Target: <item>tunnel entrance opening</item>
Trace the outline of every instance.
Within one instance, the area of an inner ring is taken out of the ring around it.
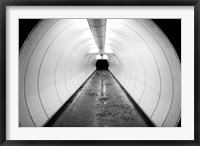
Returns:
[[[105,59],[99,59],[98,61],[97,59],[96,65],[96,69],[99,70],[108,70],[109,64],[107,60]]]

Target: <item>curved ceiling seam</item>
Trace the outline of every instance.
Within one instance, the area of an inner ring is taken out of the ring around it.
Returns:
[[[165,34],[157,25],[157,23],[156,25],[154,21],[150,21],[155,25],[156,28],[157,26],[157,30],[158,29],[161,34],[162,32],[162,36],[163,34],[167,40],[167,41],[171,47],[176,57],[176,58],[180,65],[179,66],[181,71],[181,63],[176,51],[175,52],[175,47],[173,45],[170,41],[169,39]]]
[[[64,72],[65,77],[65,84],[66,88],[68,88],[66,76],[67,68],[67,63],[65,66],[66,66],[64,70],[66,71],[64,71],[65,73]],[[76,89],[76,87],[73,82],[72,77],[70,77],[71,79],[70,80],[72,84],[74,89]],[[68,66],[71,66],[73,64],[69,64]],[[70,67],[68,67],[68,68],[72,68]],[[72,74],[72,73],[71,72],[71,74]],[[71,75],[70,74],[70,76],[71,76]]]
[[[44,106],[43,102],[41,98],[41,94],[39,88],[40,84],[39,80],[40,82],[40,74],[43,62],[44,59],[49,49],[54,42],[57,38],[62,32],[73,24],[75,23],[76,22],[72,23],[65,27],[59,32],[57,34],[50,43],[46,49],[41,61],[40,62],[38,74],[37,79],[37,87],[39,98],[41,102],[43,108],[44,108],[46,114],[48,115],[45,108],[44,107]],[[59,100],[62,106],[62,104],[63,104],[61,99],[60,99],[59,95],[57,95]],[[49,120],[49,115],[48,118]]]
[[[134,53],[136,53],[139,58],[141,63],[142,63],[143,69],[145,76],[145,80],[142,94],[140,97],[138,102],[140,102],[140,101],[143,96],[145,90],[146,84],[146,72],[143,61],[142,60],[140,55],[137,51],[137,50],[134,49]],[[133,95],[134,90],[132,93]],[[130,40],[130,42],[131,42],[131,41]],[[131,44],[130,43],[130,45],[131,45]]]
[[[54,74],[54,82],[56,87],[57,87],[56,80],[56,73],[57,75],[56,71],[57,73],[57,68],[61,58],[62,58],[63,54],[65,54],[65,52],[67,49],[66,48],[70,46],[73,42],[75,40],[72,36],[73,40],[72,38],[69,42],[71,43],[69,43],[64,47],[63,48],[65,49],[62,49],[62,53],[61,51],[60,55],[56,64],[56,68]],[[66,88],[65,88],[68,93],[70,94],[69,90],[68,89],[66,84],[65,83]],[[65,79],[66,72],[64,75],[64,79],[66,82],[66,77]],[[59,93],[58,92],[58,94],[59,94]]]
[[[142,61],[143,67],[144,68],[144,64],[142,60],[141,62],[141,58],[137,51],[137,50],[134,49],[134,53],[138,55],[136,56],[139,56],[141,63]],[[146,79],[146,71],[144,71],[145,73],[145,81]],[[130,46],[132,45],[130,44],[129,44]],[[108,45],[110,45],[109,43]],[[145,70],[146,69],[144,69],[144,70]],[[145,85],[146,85],[146,84],[145,83]]]
[[[135,80],[134,87],[132,88],[135,88],[137,80],[137,69],[136,71],[136,75],[135,79],[132,80]],[[114,53],[115,52],[116,54],[116,49],[112,49]],[[127,89],[129,84],[130,84],[130,79],[129,82],[127,84]],[[131,66],[129,60],[128,63],[129,65],[127,66]],[[127,62],[127,59],[123,59],[126,60]],[[131,70],[127,71],[130,72],[130,71]],[[110,46],[113,47],[115,46]],[[120,57],[119,56],[119,58],[120,58]],[[134,66],[135,66],[135,65],[134,64]]]
[[[61,57],[63,54],[65,49],[63,49],[59,56],[58,61],[57,59],[56,67],[54,73],[54,80],[55,88],[57,89],[56,76],[57,72],[58,64],[60,61]],[[68,94],[69,92],[67,88],[66,87],[65,89],[67,92]],[[67,46],[70,45],[71,41],[70,39],[69,44],[67,44]],[[60,94],[58,92],[57,90],[57,94]],[[65,46],[64,48],[66,48]]]
[[[26,88],[25,90],[26,84],[26,79],[27,75],[26,77],[27,73],[28,67],[32,56],[36,48],[40,41],[43,37],[50,29],[51,27],[55,26],[54,25],[58,20],[54,20],[56,21],[53,23],[51,23],[53,24],[49,26],[49,28],[47,28],[47,29],[42,35],[37,42],[32,50],[31,54],[28,60],[28,62],[26,66],[25,72],[24,83],[24,95],[25,99],[24,97],[26,104],[27,108],[30,116],[35,126],[36,126],[35,121],[34,121],[31,113],[28,105],[26,94]],[[48,117],[46,114],[47,118],[48,118]],[[23,47],[22,50],[24,49]]]
[[[125,25],[126,26],[132,31],[134,31],[137,35],[138,33],[138,35],[145,43],[149,49],[153,57],[156,64],[159,76],[160,83],[160,87],[159,96],[158,100],[154,109],[153,112],[154,113],[158,105],[158,103],[160,99],[161,93],[161,87],[162,89],[161,84],[162,80],[161,82],[161,76],[160,71],[158,66],[157,61],[150,47],[146,41],[145,41],[141,35],[129,26],[121,22],[121,24]],[[141,98],[140,102],[137,103],[140,104],[140,103],[142,99]],[[151,116],[149,117],[152,117],[152,113]]]
[[[118,52],[116,49],[113,49],[114,52],[114,51],[116,56],[119,56],[115,58],[119,60],[120,58],[122,58],[122,60],[125,60],[126,61],[126,59],[123,59],[124,57],[122,57],[121,53]],[[114,47],[113,47],[114,48]],[[119,58],[119,59],[118,58]],[[120,62],[120,61],[119,62]]]
[[[59,61],[62,57],[64,53],[65,55],[65,51],[68,49],[63,49],[63,51],[59,58]],[[66,81],[67,80],[66,77],[66,71],[63,72],[65,72],[64,75],[64,80]],[[68,89],[66,84],[65,83],[66,87],[67,90],[69,94],[70,93]],[[67,68],[67,64],[65,65],[66,67],[64,68]],[[57,62],[57,66],[58,64],[58,63],[61,61]],[[70,43],[71,44],[73,41],[70,42]],[[69,45],[68,43],[67,48]],[[63,69],[66,70],[68,69]],[[65,46],[64,48],[66,48]],[[73,40],[74,40],[74,39],[73,38]],[[57,69],[56,68],[56,70],[57,70]]]
[[[65,70],[65,75],[64,73],[65,80],[65,84],[66,88],[68,88],[69,90],[68,84],[70,80],[71,85],[72,83],[73,88],[75,88],[72,82],[72,78],[70,77],[70,79],[68,81],[66,78],[66,68]],[[68,64],[65,65],[68,66],[68,69],[71,64],[66,65]],[[71,90],[70,91],[70,97],[72,95]],[[69,75],[70,76],[72,75],[68,73]]]
[[[162,127],[164,124],[165,123],[170,111],[171,111],[172,104],[174,99],[174,84],[173,73],[167,57],[164,51],[163,50],[163,49],[160,44],[157,40],[157,38],[155,38],[151,32],[142,24],[141,24],[152,36],[156,41],[159,45],[160,46],[163,53],[164,54],[170,69],[172,79],[173,85],[172,83],[173,89],[172,87],[173,93],[172,98],[169,109],[163,123],[162,122]],[[170,44],[173,49],[171,50],[173,50],[177,60],[179,63],[180,65],[180,60],[178,58],[177,54],[174,49],[173,45],[172,45],[167,37],[157,25],[155,25],[158,29],[158,31],[159,29],[161,33],[164,34],[164,35],[167,39],[168,43]]]
[[[126,61],[129,65],[128,65],[130,70],[130,64],[129,61],[127,60],[127,58],[124,57],[123,55],[121,55],[122,53],[119,53],[119,51],[117,51],[117,49],[114,49],[114,48],[116,48],[115,46],[112,45],[112,44],[107,44],[109,48],[111,48],[113,52],[115,52],[115,53],[118,52],[118,54],[121,54],[117,56],[123,56],[123,57],[119,57],[119,58],[122,58],[122,59],[125,58],[124,61]],[[125,63],[126,66],[127,64]],[[114,40],[115,41],[115,40]],[[113,49],[112,48],[113,48]]]
[[[155,38],[153,34],[140,22],[138,21],[145,29],[145,30],[149,32],[150,35],[151,33],[151,35],[158,44],[160,47],[164,55],[169,67],[171,75],[172,83],[172,97],[169,109],[165,118],[162,124],[162,127],[165,122],[168,116],[172,106],[172,103],[174,99],[174,79],[172,71],[171,66],[167,57],[162,47],[157,39],[158,38]],[[153,117],[153,114],[152,115]]]
[[[141,64],[142,63],[145,76],[145,80],[142,94],[139,98],[139,102],[138,100],[139,103],[144,93],[146,85],[146,71],[144,67],[144,64],[141,58],[141,57],[137,51],[137,50],[134,49],[134,54],[135,52],[140,59]],[[109,44],[108,45],[112,47],[114,46],[110,44]],[[113,49],[114,52],[117,52],[115,51],[117,50]],[[133,94],[134,90],[133,90],[131,94]],[[136,81],[137,83],[137,80]]]
[[[41,19],[31,31],[28,35],[26,39],[23,43],[21,47],[22,49],[20,49],[19,51],[19,55],[20,57],[21,53],[24,49],[23,48],[25,47],[25,45],[29,39],[32,34],[39,25],[40,25],[42,21]]]
[[[67,68],[66,66],[65,68],[64,71],[65,69],[65,73],[66,75]],[[75,53],[74,52],[74,54],[75,54]],[[66,80],[66,79],[65,78],[65,80]]]
[[[116,63],[117,65],[116,57],[115,59],[114,55],[109,55],[108,59],[109,63],[109,71],[110,69],[111,68],[115,66]],[[111,58],[112,58],[112,59],[111,60]]]
[[[126,26],[137,34],[138,34],[138,35],[145,43],[148,47],[153,57],[156,64],[159,76],[160,85],[159,88],[160,86],[159,90],[160,88],[159,95],[157,102],[153,111],[152,114],[153,113],[154,113],[158,105],[159,100],[160,100],[161,95],[161,91],[162,85],[161,87],[162,84],[160,70],[158,66],[157,61],[154,55],[154,53],[153,53],[151,48],[148,44],[143,38],[140,34],[133,29],[127,25],[123,23],[122,24]],[[140,103],[141,102],[143,97],[141,98],[140,102],[138,102],[139,105]],[[149,117],[152,117],[152,115],[151,113],[151,116]]]
[[[146,86],[146,82],[145,82],[145,87],[143,88],[144,90],[143,90],[143,93],[142,96],[140,98],[139,102],[140,102],[144,93],[144,91]],[[146,81],[146,76],[145,76],[145,81]],[[145,71],[145,75],[146,75],[146,71]],[[144,63],[143,66],[144,66]],[[141,57],[140,57],[141,58]],[[144,69],[145,70],[145,69]]]
[[[66,87],[69,94],[70,96],[71,94],[67,85],[67,80],[66,82],[67,78],[66,80],[66,74],[64,72],[64,79],[65,87]],[[67,66],[67,65],[66,64],[66,66]]]
[[[127,83],[127,89],[128,89],[128,85],[130,84],[130,80],[129,80],[128,79],[127,77],[125,82]],[[132,88],[135,88],[137,79],[137,77],[136,78],[136,79],[134,83],[134,87]],[[128,80],[129,81],[128,82],[126,81]],[[115,52],[114,49],[113,51]],[[109,55],[112,56],[114,55]],[[137,74],[135,75],[137,76]],[[117,57],[116,56],[116,58],[117,58]],[[124,74],[125,74],[125,73],[124,72]]]

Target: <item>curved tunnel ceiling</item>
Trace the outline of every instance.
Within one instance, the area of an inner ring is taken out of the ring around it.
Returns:
[[[99,55],[99,51],[89,27],[87,19],[48,19],[41,20],[31,33],[23,45],[20,52],[19,63],[19,118],[21,126],[43,126],[52,116],[71,96],[96,69],[95,65]],[[122,85],[136,102],[153,122],[158,126],[176,126],[180,118],[181,110],[181,69],[179,60],[175,50],[167,38],[163,33],[151,20],[143,19],[107,19],[106,26],[106,35],[104,53],[104,57],[109,61],[109,69],[116,78]]]

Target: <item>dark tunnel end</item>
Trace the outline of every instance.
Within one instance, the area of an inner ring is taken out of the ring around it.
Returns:
[[[100,59],[96,61],[96,69],[99,70],[108,70],[109,64],[107,60],[105,59]]]

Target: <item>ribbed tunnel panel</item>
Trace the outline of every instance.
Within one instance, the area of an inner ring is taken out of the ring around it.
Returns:
[[[21,62],[27,63],[26,65],[20,66],[20,76],[23,72],[25,74],[19,77],[20,85],[23,89],[20,89],[20,100],[25,99],[26,104],[21,104],[23,102],[20,102],[20,123],[23,126],[42,126],[58,109],[79,87],[89,76],[95,69],[95,67],[87,65],[93,60],[89,60],[88,56],[84,53],[87,48],[95,44],[91,34],[86,20],[79,21],[75,20],[55,20],[51,19],[42,21],[40,25],[36,29],[28,39],[25,44],[20,55]],[[21,121],[25,116],[27,120]],[[80,25],[79,29],[76,29],[78,24]],[[24,94],[21,92],[25,89]],[[29,111],[29,114],[24,112]],[[79,43],[83,46],[78,45]],[[28,110],[23,110],[26,108]]]
[[[96,69],[96,63],[99,52],[98,44],[95,40],[88,23],[87,19],[47,19],[39,22],[37,26],[31,33],[23,45],[20,53],[19,62],[19,120],[21,127],[42,126],[51,119],[54,114],[64,105],[77,90]],[[109,64],[109,70],[124,88],[131,97],[147,116],[150,120],[154,122],[156,126],[176,126],[180,118],[181,110],[181,73],[180,62],[173,47],[167,38],[163,33],[151,20],[143,19],[106,19],[106,34],[104,52],[105,57]]]
[[[136,19],[138,20],[116,20],[115,22],[116,30],[119,26],[123,31],[118,32],[113,30],[113,25],[107,21],[107,25],[108,29],[107,34],[107,40],[111,42],[109,42],[107,47],[113,47],[114,44],[116,44],[115,40],[113,39],[114,35],[119,35],[115,38],[119,38],[123,39],[120,42],[126,42],[126,46],[123,51],[121,49],[124,44],[115,45],[116,50],[121,54],[126,57],[127,62],[134,62],[136,61],[131,61],[135,53],[140,58],[141,64],[137,63],[137,69],[135,70],[130,68],[131,64],[123,64],[127,66],[127,71],[121,72],[115,68],[111,65],[111,71],[122,84],[125,88],[129,89],[127,86],[131,84],[127,82],[127,77],[130,83],[133,79],[134,80],[130,73],[126,74],[126,72],[137,72],[137,79],[144,78],[143,82],[139,81],[136,81],[136,88],[140,87],[140,89],[134,90],[127,90],[138,103],[139,105],[155,123],[159,126],[176,126],[178,118],[180,114],[180,93],[181,89],[180,85],[180,63],[174,50],[174,49],[166,37],[152,21],[146,20]],[[169,114],[174,113],[174,117]],[[141,88],[141,84],[145,87],[143,88]]]

